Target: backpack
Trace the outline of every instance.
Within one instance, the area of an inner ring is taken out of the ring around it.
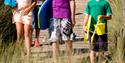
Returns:
[[[16,0],[4,0],[4,4],[10,6],[11,7],[15,7],[17,4]]]

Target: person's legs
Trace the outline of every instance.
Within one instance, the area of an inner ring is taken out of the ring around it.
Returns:
[[[24,25],[22,23],[18,22],[14,23],[16,24],[16,28],[17,36],[17,42],[21,41],[22,39],[23,41],[23,32],[24,30],[23,29]]]
[[[97,42],[98,37],[97,34],[94,35],[93,42],[91,42],[91,38],[93,34],[94,33],[89,33],[89,37],[90,49],[90,54],[89,52],[90,59],[90,63],[97,63],[96,58],[96,54],[99,49]]]
[[[108,40],[107,42],[108,37],[107,34],[103,34],[105,35],[101,35],[98,40],[99,44],[99,53],[98,51],[99,61],[97,62],[102,63],[104,62],[104,52],[107,51],[108,51],[108,42],[107,44]]]
[[[90,52],[90,63],[96,63],[96,52],[92,50]]]
[[[26,50],[27,52],[27,56],[31,55],[30,54],[30,47],[31,35],[30,36],[31,32],[31,25],[29,25],[25,24],[24,27],[24,31],[25,43]]]
[[[59,50],[59,40],[61,39],[60,36],[60,19],[55,19],[53,18],[51,19],[50,20],[49,33],[49,41],[52,42],[52,46],[53,54],[54,63],[59,63],[59,55],[60,57]]]
[[[90,42],[90,50],[91,48],[90,55],[90,62],[92,63],[96,63],[97,62],[96,59],[96,53],[98,53],[98,62],[101,63],[104,61],[104,51],[107,51],[108,49],[107,36],[107,34],[106,34],[99,36],[96,34],[95,34],[93,43]],[[91,41],[91,39],[92,33],[90,33],[89,41]]]
[[[70,40],[66,40],[68,41],[65,41],[66,50],[68,57],[68,63],[73,63],[71,62],[72,60],[72,42]]]
[[[104,61],[104,51],[100,51],[99,53],[98,51],[98,56],[99,58],[98,61],[99,59],[98,63],[103,63]]]
[[[73,63],[71,62],[72,60],[72,41],[70,40],[70,36],[72,32],[70,31],[72,31],[71,24],[70,20],[66,19],[62,19],[61,22],[61,32],[62,40],[65,42],[66,50],[68,57],[68,63]]]
[[[35,28],[35,34],[36,32],[35,37],[37,40],[39,38],[40,30],[38,27],[36,30]]]
[[[59,63],[59,52],[60,54],[59,47],[59,42],[53,42],[52,44],[53,56],[54,63]]]
[[[36,30],[35,28],[35,38],[34,45],[35,47],[39,47],[40,46],[39,42],[39,38],[40,30],[38,27]]]
[[[30,42],[30,46],[32,46],[32,39],[33,29],[34,28],[30,27],[30,39],[31,37]]]
[[[35,47],[39,47],[40,43],[39,45],[39,40],[40,28],[38,28],[38,14],[39,6],[36,5],[33,10],[32,12],[33,16],[32,14],[33,20],[33,22],[32,22],[34,30],[35,30],[35,36],[34,45]]]

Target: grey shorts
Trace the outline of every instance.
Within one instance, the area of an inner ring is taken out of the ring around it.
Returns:
[[[106,34],[99,36],[96,34],[95,33],[94,39],[92,44],[91,39],[93,33],[90,33],[89,38],[90,45],[90,49],[97,52],[102,51],[107,51],[108,49],[108,44],[107,37],[108,39],[107,35],[108,34]]]
[[[62,40],[65,41],[70,40],[71,30],[72,26],[71,28],[71,21],[68,19],[59,19],[51,18],[50,20],[49,33],[49,40],[50,42],[54,42]]]

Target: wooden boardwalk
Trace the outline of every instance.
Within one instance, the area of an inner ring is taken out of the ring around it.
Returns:
[[[85,7],[87,0],[76,0],[76,26],[74,27],[74,31],[77,36],[76,39],[77,40],[73,42],[73,52],[74,50],[73,54],[74,52],[73,57],[75,58],[74,63],[80,63],[78,62],[80,59],[82,59],[82,56],[86,56],[86,55],[88,51],[88,44],[84,44],[82,38],[83,40],[83,31],[82,26],[84,14],[83,15]],[[47,61],[49,60],[53,60],[51,59],[52,55],[52,48],[50,44],[49,44],[47,40],[48,40],[48,34],[47,30],[43,30],[45,31],[41,31],[40,36],[40,43],[42,45],[38,48],[33,47],[31,48],[32,56],[32,63],[54,63],[52,62]],[[60,44],[60,49],[62,54],[65,53],[65,45],[64,44]],[[78,60],[77,62],[77,58]]]

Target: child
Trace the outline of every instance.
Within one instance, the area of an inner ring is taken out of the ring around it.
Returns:
[[[16,0],[17,2],[17,7],[14,11],[13,16],[13,21],[15,24],[16,25],[17,37],[18,42],[22,39],[23,39],[24,36],[24,42],[27,54],[28,57],[30,54],[30,48],[31,34],[30,36],[31,32],[32,20],[32,12],[31,12],[36,3],[36,1],[32,3],[32,0]]]
[[[52,0],[52,12],[50,21],[49,32],[50,35],[49,39],[52,43],[53,53],[53,58],[55,59],[54,61],[55,63],[59,63],[57,58],[59,55],[59,42],[61,39],[65,42],[67,54],[68,54],[68,59],[69,57],[68,61],[69,59],[68,63],[71,63],[72,46],[72,42],[70,41],[70,37],[71,33],[70,33],[72,28],[73,28],[76,22],[75,21],[75,0]]]
[[[107,51],[108,46],[107,39],[107,20],[110,20],[112,15],[112,11],[109,3],[105,0],[90,0],[87,4],[85,11],[85,16],[83,24],[84,28],[83,27],[84,32],[87,32],[86,27],[85,27],[87,23],[89,16],[91,16],[91,20],[89,35],[90,49],[90,62],[92,63],[96,63],[96,52],[100,52],[101,56],[103,56],[104,51]],[[98,15],[99,17],[100,15],[101,22],[105,23],[105,29],[106,27],[105,32],[105,34],[101,35],[99,35],[95,34],[94,39],[92,44],[91,39],[93,33],[95,29],[94,25],[97,24]],[[104,57],[100,57],[102,58]],[[101,63],[100,61],[99,63]]]
[[[34,46],[37,47],[40,45],[39,42],[39,38],[40,28],[38,28],[38,13],[39,9],[42,4],[44,0],[38,0],[36,5],[33,10],[32,15],[33,13],[33,20],[32,25],[33,23],[33,29],[35,29],[35,35]]]

